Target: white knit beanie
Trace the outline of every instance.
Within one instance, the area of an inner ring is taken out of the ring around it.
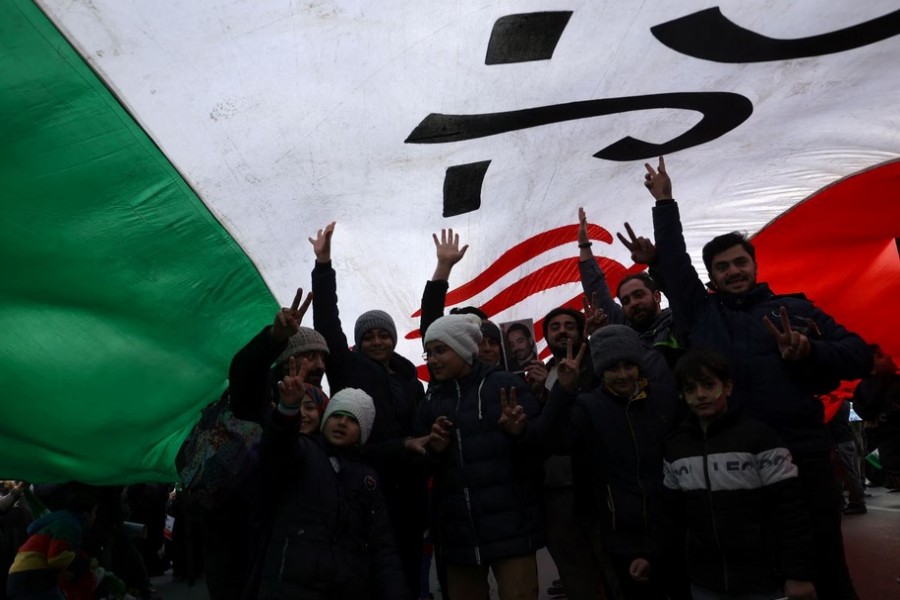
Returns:
[[[355,418],[360,428],[360,444],[364,444],[371,433],[375,417],[375,408],[372,398],[362,390],[354,388],[344,388],[331,397],[326,408],[321,421],[323,425],[333,413],[349,414]]]
[[[477,315],[469,314],[452,314],[440,318],[433,322],[427,329],[424,341],[425,345],[433,341],[439,341],[445,344],[470,365],[474,364],[478,354],[478,346],[483,337],[481,330],[482,321]]]

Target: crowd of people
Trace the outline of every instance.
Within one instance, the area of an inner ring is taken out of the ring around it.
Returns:
[[[843,550],[841,512],[865,513],[864,476],[860,473],[859,446],[875,449],[889,486],[900,484],[900,377],[891,358],[839,324],[800,294],[778,295],[758,279],[754,247],[741,233],[720,234],[702,248],[708,282],[692,266],[664,160],[646,165],[645,186],[653,198],[653,241],[628,227],[618,238],[649,272],[623,277],[614,293],[591,249],[585,210],[579,210],[579,269],[585,298],[583,310],[555,307],[541,322],[551,359],[539,361],[528,327],[502,329],[476,306],[444,312],[451,272],[467,251],[452,230],[434,236],[438,266],[423,292],[420,329],[429,377],[425,388],[412,361],[396,353],[398,334],[390,313],[374,308],[355,318],[352,341],[344,334],[332,256],[333,222],[310,238],[315,260],[310,294],[301,292],[231,360],[226,398],[234,418],[261,426],[251,445],[252,467],[219,502],[200,513],[194,535],[212,600],[297,598],[418,600],[429,597],[429,559],[433,559],[443,599],[488,599],[491,572],[501,599],[537,599],[539,591],[536,552],[546,545],[560,575],[555,588],[574,600],[857,599]],[[98,498],[79,486],[68,488],[57,507],[19,520],[6,588],[10,598],[90,598],[90,590],[109,578],[85,542],[97,512]],[[861,379],[851,404],[871,426],[862,444],[826,427],[821,396],[854,379]],[[21,485],[0,499],[3,513],[23,505]],[[837,455],[849,497],[846,507],[836,476]],[[513,370],[502,360],[504,340],[515,352]],[[311,307],[312,328],[301,324]]]

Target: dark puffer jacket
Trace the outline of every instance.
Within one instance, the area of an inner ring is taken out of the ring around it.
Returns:
[[[670,302],[676,322],[687,331],[691,347],[712,349],[728,357],[734,371],[734,397],[750,415],[775,428],[795,457],[822,455],[830,450],[830,442],[823,421],[823,404],[813,395],[826,393],[836,388],[840,380],[851,380],[868,375],[872,365],[872,353],[861,338],[847,330],[801,295],[780,296],[774,294],[764,282],[744,295],[710,294],[697,274],[686,251],[677,204],[673,201],[661,201],[652,210],[659,268],[665,278]],[[811,346],[811,353],[801,361],[782,360],[775,338],[764,326],[763,317],[767,316],[780,327],[780,306],[786,307],[793,329],[808,336]]]
[[[738,595],[768,592],[780,586],[783,578],[809,581],[812,575],[812,534],[796,466],[773,429],[743,414],[733,401],[728,411],[703,432],[695,416],[691,415],[665,446],[666,507],[670,513],[669,524],[678,524],[686,530],[686,538],[678,534],[680,528],[670,527],[671,546],[675,552],[686,553],[691,581],[700,586],[723,593]]]
[[[655,556],[659,554],[657,522],[662,485],[662,444],[680,422],[682,410],[672,387],[666,383],[651,382],[643,391],[630,399],[613,395],[602,385],[591,392],[579,395],[571,412],[571,447],[573,455],[590,458],[573,463],[578,502],[576,509],[587,522],[596,527],[608,552],[613,555],[630,558]]]
[[[413,434],[417,406],[424,394],[424,388],[419,380],[415,365],[395,352],[390,360],[391,373],[380,363],[357,351],[351,351],[341,325],[337,302],[336,275],[330,263],[316,263],[312,273],[314,327],[326,340],[330,353],[326,363],[329,390],[332,395],[347,387],[360,388],[372,397],[377,412],[371,434],[362,452],[362,461],[375,468],[383,484],[383,491],[397,526],[401,525],[400,521],[420,523],[419,538],[424,530],[427,508],[427,477],[416,456],[405,449],[405,439]]]
[[[270,424],[265,428],[260,448],[265,482],[264,487],[267,502],[274,513],[272,533],[266,551],[258,597],[264,599],[291,598],[315,600],[408,599],[409,594],[393,541],[389,519],[375,472],[328,445],[321,435],[311,437],[298,433],[300,416],[288,417],[274,410]]]
[[[534,553],[546,543],[540,504],[540,488],[543,476],[541,464],[546,455],[529,431],[518,437],[509,436],[497,423],[501,415],[500,388],[516,388],[518,403],[523,406],[529,419],[528,428],[533,428],[539,407],[523,378],[476,362],[470,374],[457,380],[436,383],[431,386],[418,411],[419,431],[424,435],[438,416],[447,416],[453,424],[450,447],[435,457],[434,489],[434,532],[439,545],[438,551],[447,564],[486,565],[496,560]]]

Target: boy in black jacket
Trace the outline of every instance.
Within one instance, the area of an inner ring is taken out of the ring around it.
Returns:
[[[815,589],[810,581],[812,573],[812,538],[796,468],[788,451],[771,428],[743,414],[738,404],[729,401],[733,386],[728,363],[722,356],[710,351],[698,350],[689,353],[677,363],[675,374],[681,394],[692,414],[667,442],[664,449],[664,481],[668,514],[668,548],[678,555],[686,553],[694,600],[731,599],[763,600],[783,598],[815,599]]]

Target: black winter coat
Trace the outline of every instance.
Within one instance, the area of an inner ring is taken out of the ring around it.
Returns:
[[[728,411],[703,432],[695,416],[691,415],[665,446],[665,505],[669,513],[669,545],[676,553],[686,553],[691,582],[722,593],[737,595],[771,591],[782,585],[784,578],[809,581],[812,575],[811,559],[813,552],[811,527],[796,467],[773,429],[747,416],[733,402]]]
[[[872,368],[872,354],[865,342],[857,335],[848,331],[802,295],[776,296],[764,282],[742,295],[710,294],[693,267],[685,246],[677,203],[673,201],[661,201],[652,210],[659,268],[667,282],[668,296],[675,320],[688,334],[690,347],[716,350],[730,359],[734,378],[734,398],[750,415],[773,427],[796,456],[822,455],[830,450],[830,441],[823,423],[823,405],[814,395],[826,393],[836,388],[841,380],[850,380],[866,376]],[[762,323],[764,315],[780,326],[780,306],[786,306],[793,330],[806,334],[811,344],[811,353],[801,361],[782,360],[775,338]]]
[[[264,430],[260,451],[265,481],[264,488],[267,501],[274,513],[272,533],[267,547],[258,597],[266,599],[361,600],[369,598],[407,600],[409,596],[399,559],[394,546],[390,524],[376,472],[328,445],[321,435],[309,436],[299,434],[299,417],[288,417],[274,410],[270,424]]]
[[[336,275],[330,263],[316,263],[312,273],[314,328],[325,337],[330,353],[325,365],[331,395],[346,387],[362,389],[372,397],[376,411],[372,432],[362,451],[362,461],[375,468],[383,484],[383,492],[393,515],[407,519],[415,519],[424,526],[427,509],[427,482],[426,475],[416,456],[405,449],[405,439],[413,434],[416,409],[425,392],[415,367],[410,361],[395,353],[389,361],[393,375],[380,363],[369,358],[358,351],[351,351],[341,325],[337,302]]]
[[[576,510],[602,537],[605,549],[612,555],[630,558],[643,557],[650,558],[659,555],[658,515],[662,490],[662,443],[678,426],[682,414],[681,407],[672,387],[666,383],[652,382],[632,399],[616,396],[601,385],[590,392],[579,395],[571,412],[570,439],[572,455],[581,458],[573,463],[577,502]]]
[[[518,403],[523,406],[529,419],[528,429],[533,427],[539,410],[538,404],[522,378],[475,361],[471,374],[457,380],[433,383],[418,410],[419,434],[426,434],[437,417],[446,415],[453,423],[450,447],[435,457],[433,530],[440,555],[447,564],[485,565],[499,559],[532,554],[546,543],[541,509],[542,460],[547,457],[530,431],[513,438],[499,427],[501,388],[516,388]]]

